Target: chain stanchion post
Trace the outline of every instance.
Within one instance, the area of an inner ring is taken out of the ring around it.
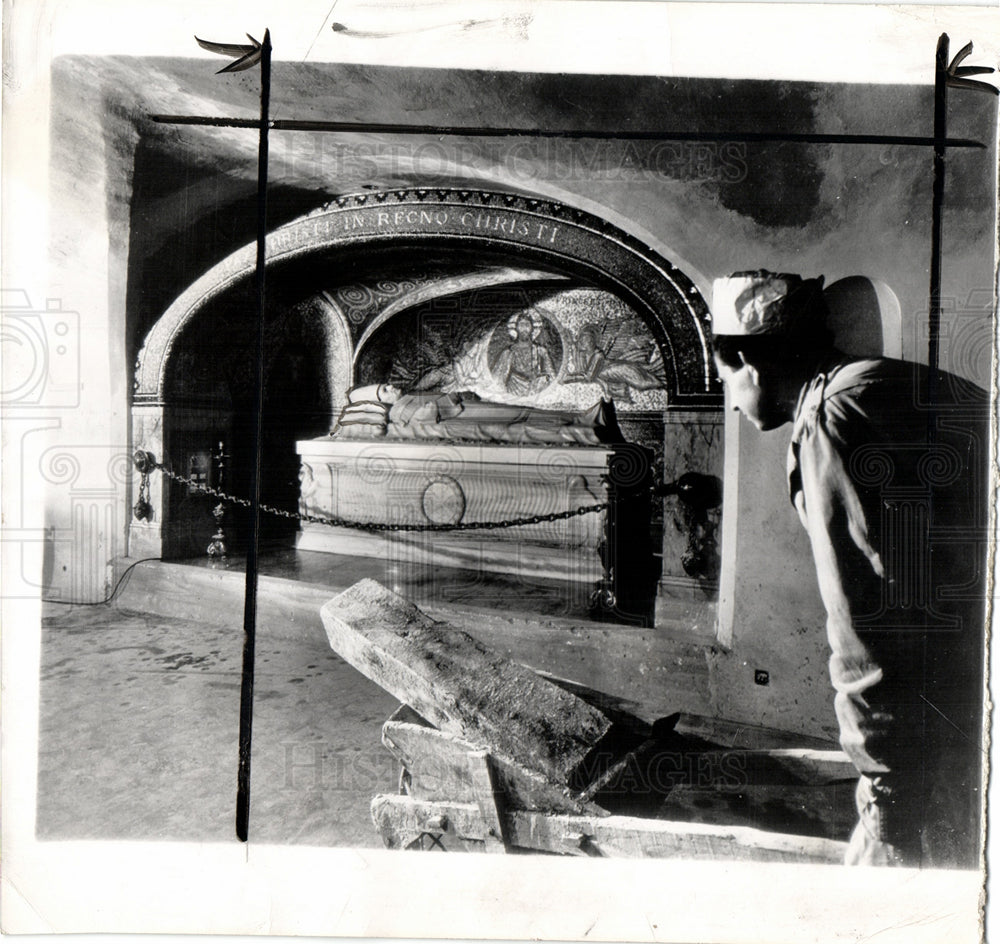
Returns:
[[[133,457],[133,464],[141,476],[137,499],[132,509],[134,517],[141,521],[147,521],[151,519],[153,510],[150,500],[149,479],[150,472],[157,467],[154,456],[150,452],[143,450],[137,450]]]
[[[590,606],[592,616],[598,619],[613,618],[618,621],[644,625],[650,625],[653,587],[653,560],[647,524],[650,518],[649,504],[652,488],[652,453],[644,447],[634,444],[623,444],[617,448],[609,463],[607,475],[603,476],[609,499],[606,505],[605,532],[600,552],[605,574],[591,593]]]
[[[225,515],[225,505],[224,501],[219,501],[213,509],[212,514],[215,520],[215,531],[207,548],[207,554],[211,560],[213,567],[228,565],[226,537],[223,526]],[[217,451],[212,455],[214,478],[214,484],[221,493],[225,484],[226,469],[226,461],[229,457],[224,448],[224,441],[219,441]]]
[[[617,606],[615,559],[618,542],[618,487],[613,476],[604,475],[602,479],[607,489],[609,497],[604,524],[604,535],[600,548],[600,555],[604,574],[591,593],[589,608],[593,614],[598,615],[612,611]]]

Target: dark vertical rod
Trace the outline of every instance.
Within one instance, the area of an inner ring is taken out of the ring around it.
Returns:
[[[256,379],[253,424],[253,462],[250,485],[250,527],[246,566],[244,614],[244,642],[240,707],[238,787],[237,791],[236,832],[240,841],[246,842],[248,838],[250,799],[251,746],[255,655],[259,515],[264,381],[264,331],[268,153],[268,131],[271,53],[269,30],[265,30],[262,44],[261,63],[261,120],[259,138],[257,216],[256,291],[257,296]]]
[[[946,146],[944,142],[947,129],[947,76],[949,64],[949,36],[943,33],[938,40],[935,67],[934,107],[934,136],[931,246],[928,321],[928,378],[927,403],[933,405],[936,392],[937,373],[939,365],[940,325],[941,317],[942,221],[946,160]]]

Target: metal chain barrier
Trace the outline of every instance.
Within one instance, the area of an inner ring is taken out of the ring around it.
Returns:
[[[297,513],[260,503],[260,511],[276,516],[311,523],[371,532],[434,532],[500,529],[558,521],[606,510],[609,502],[601,502],[565,511],[541,514],[493,522],[471,522],[451,524],[419,524],[363,522]],[[175,472],[159,463],[153,463],[151,467],[161,470],[165,476],[193,490],[216,497],[221,501],[250,508],[251,500],[228,494]]]

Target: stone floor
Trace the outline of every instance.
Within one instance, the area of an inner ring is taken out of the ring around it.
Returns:
[[[96,606],[88,607],[48,606],[43,623],[36,835],[41,839],[123,838],[149,840],[225,840],[234,836],[242,633],[190,621]],[[250,838],[261,842],[364,846],[380,846],[368,813],[373,794],[396,791],[398,769],[379,741],[380,725],[397,706],[396,701],[333,654],[324,638],[303,638],[295,646],[263,629],[258,635],[252,766]]]
[[[397,791],[398,766],[379,741],[381,725],[399,703],[331,652],[318,616],[319,603],[363,577],[375,577],[431,612],[450,607],[488,644],[512,647],[509,654],[546,670],[614,692],[614,680],[605,681],[607,667],[622,665],[619,687],[629,690],[633,657],[650,649],[649,692],[662,695],[665,709],[703,710],[708,677],[701,640],[665,644],[662,631],[592,624],[586,617],[587,586],[422,567],[410,561],[351,558],[274,547],[262,550],[254,705],[250,838],[260,842],[379,847],[368,810],[374,794]],[[218,841],[234,837],[239,703],[242,651],[242,562],[235,557],[224,572],[209,571],[203,560],[180,564],[141,563],[124,582],[114,607],[47,605],[42,631],[37,833],[43,839],[111,838]],[[602,670],[595,683],[586,672]]]

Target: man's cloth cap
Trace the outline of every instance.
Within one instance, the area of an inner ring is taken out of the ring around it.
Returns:
[[[727,278],[716,279],[713,284],[711,314],[714,336],[788,335],[797,333],[823,314],[822,297],[823,277],[805,280],[799,275],[756,270],[735,273]]]

